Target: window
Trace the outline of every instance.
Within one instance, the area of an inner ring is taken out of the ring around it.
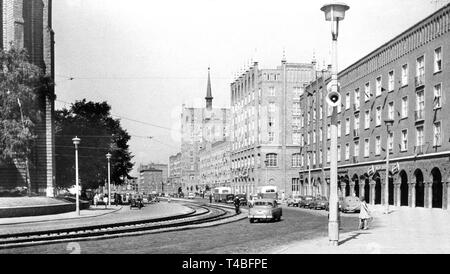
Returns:
[[[436,49],[434,53],[434,73],[441,72],[442,70],[442,48],[440,47]]]
[[[337,105],[337,113],[341,113],[342,109],[342,104],[341,103]]]
[[[271,113],[275,113],[276,111],[276,107],[274,102],[270,102],[269,105],[269,112]],[[300,104],[296,103],[298,104],[298,109],[300,109]],[[294,109],[296,109],[295,103],[294,105]]]
[[[346,118],[345,133],[345,135],[349,135],[350,133],[350,118],[348,118],[350,117]]]
[[[354,157],[359,157],[359,141],[355,141],[354,146]]]
[[[401,77],[402,76],[401,80],[402,86],[404,86],[408,85],[408,65],[406,64],[402,66],[402,73]]]
[[[342,129],[341,124],[341,123],[339,120],[337,123],[337,135],[339,139],[341,136]]]
[[[340,162],[341,160],[341,147],[342,146],[338,145],[337,150],[337,159],[338,157],[337,161]]]
[[[394,102],[389,102],[388,107],[388,119],[393,120],[394,120],[395,116]]]
[[[323,107],[324,106],[320,105],[319,110],[319,118],[320,120],[323,119]]]
[[[300,143],[301,135],[299,132],[298,132],[294,132],[293,135],[293,144],[298,145],[302,144]]]
[[[370,110],[366,110],[365,113],[365,129],[369,129],[370,127]]]
[[[401,114],[402,116],[400,117],[404,118],[407,118],[408,116],[408,97],[403,97],[402,100],[402,110]]]
[[[381,96],[382,92],[382,77],[380,76],[381,77],[377,77],[376,80],[376,97]]]
[[[433,137],[434,135],[433,146],[435,147],[440,146],[442,145],[441,126],[441,122],[435,122],[433,126]]]
[[[416,128],[416,146],[420,147],[423,146],[424,142],[424,127],[422,126]]]
[[[323,130],[321,127],[319,130],[319,142],[322,142],[323,140]]]
[[[375,140],[375,152],[377,156],[381,154],[381,137],[379,136],[377,136]]]
[[[300,87],[294,87],[293,94],[293,99],[296,100],[300,99],[301,95],[304,93],[304,89]]]
[[[331,116],[333,112],[333,107],[328,104],[327,105],[327,112],[328,116]]]
[[[425,103],[424,100],[424,94],[423,90],[418,92],[417,91],[416,102],[416,120],[421,119],[423,119]]]
[[[359,89],[356,89],[355,92],[355,96],[354,100],[355,110],[359,110],[360,106],[360,93]]]
[[[407,130],[402,130],[401,141],[401,151],[403,152],[408,150],[408,134]]]
[[[269,140],[270,143],[274,142],[274,138],[275,136],[274,132],[268,132]]]
[[[310,145],[311,137],[311,135],[309,131],[307,134],[307,145]]]
[[[315,107],[313,110],[313,120],[314,122],[317,118],[317,111]]]
[[[293,117],[292,124],[293,128],[297,129],[301,127],[301,121],[300,117],[296,116],[298,117]]]
[[[315,165],[316,165],[316,160],[317,156],[315,150],[313,153],[312,160],[312,164]]]
[[[292,167],[301,167],[301,157],[300,153],[296,154],[293,154],[292,157]]]
[[[347,93],[346,96],[346,101],[345,106],[346,110],[349,110],[350,108],[351,102],[350,93]]]
[[[331,124],[327,125],[327,139],[330,140],[331,138],[331,125],[329,125]]]
[[[275,87],[269,87],[269,96],[276,96],[276,94]]]
[[[369,139],[365,139],[364,142],[364,157],[368,157],[370,156],[370,152]]]
[[[377,106],[376,113],[376,126],[381,126],[382,120],[382,113],[381,106],[379,106],[378,108]]]
[[[393,152],[394,144],[394,134],[393,132],[389,132],[388,137],[388,148],[390,152]]]
[[[323,160],[323,153],[322,149],[320,150],[319,151],[319,164],[322,164]]]
[[[317,140],[316,131],[315,129],[313,132],[313,144],[316,144]]]
[[[395,87],[395,78],[394,71],[390,71],[389,74],[388,84],[388,88],[389,92],[394,91]]]
[[[327,151],[327,163],[330,163],[331,161],[331,156],[330,149],[328,146]]]
[[[369,82],[365,84],[365,91],[364,89],[365,97],[365,102],[369,101],[370,99],[371,94],[370,91],[370,82]]]
[[[345,147],[345,160],[349,160],[350,158],[350,144],[347,143]]]
[[[434,94],[433,109],[438,109],[442,107],[442,85],[440,84],[434,86]]]
[[[274,153],[270,154],[267,154],[266,157],[266,166],[269,167],[277,167],[277,154],[273,154]]]
[[[419,86],[423,84],[425,79],[424,80],[425,71],[424,56],[422,56],[418,58],[416,62],[416,86]]]
[[[354,127],[355,131],[359,131],[360,123],[360,119],[359,114],[356,114],[354,120]]]

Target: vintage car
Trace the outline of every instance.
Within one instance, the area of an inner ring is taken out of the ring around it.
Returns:
[[[349,196],[340,201],[340,210],[345,213],[352,213],[359,212],[361,203],[359,198],[357,197]]]
[[[196,196],[195,193],[189,193],[188,195],[188,199],[195,199]]]
[[[309,206],[309,208],[318,210],[321,209],[327,209],[329,205],[328,206],[328,201],[326,197],[322,196],[317,196]]]
[[[314,199],[314,197],[312,196],[305,196],[299,203],[299,207],[310,208],[311,203],[313,203]]]
[[[247,198],[245,194],[237,194],[236,197],[238,197],[240,201],[240,205],[243,206],[247,206],[248,204]]]
[[[233,194],[228,194],[227,196],[226,194],[225,202],[228,204],[232,204],[234,203],[235,195]]]
[[[260,199],[255,201],[253,206],[249,211],[248,218],[250,222],[251,223],[252,223],[256,220],[260,221],[263,220],[273,220],[280,221],[282,216],[282,208],[278,206],[278,205],[275,199]]]
[[[130,210],[136,207],[137,208],[140,210],[143,206],[144,208],[143,198],[139,195],[133,195],[131,199],[130,200]]]
[[[301,195],[296,194],[294,195],[293,195],[287,199],[287,204],[288,208],[290,206],[295,206],[299,207],[299,205],[303,198]]]

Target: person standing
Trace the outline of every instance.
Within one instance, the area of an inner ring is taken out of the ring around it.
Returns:
[[[236,214],[240,214],[240,200],[237,196],[234,201],[235,209],[236,210]]]
[[[366,230],[368,229],[368,222],[371,218],[370,212],[364,196],[363,196],[359,198],[361,202],[360,204],[359,223],[359,229]]]
[[[94,206],[97,207],[99,199],[99,196],[97,192],[94,197]]]
[[[105,209],[107,209],[108,203],[108,198],[106,194],[104,194],[103,199],[103,201],[105,205]]]
[[[209,200],[211,204],[212,202],[212,200],[213,196],[211,192],[209,195]]]

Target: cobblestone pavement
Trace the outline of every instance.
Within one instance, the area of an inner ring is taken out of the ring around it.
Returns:
[[[392,208],[389,214],[383,214],[383,209],[380,207],[374,207],[373,215],[374,219],[369,230],[348,232],[340,235],[340,245],[336,247],[329,246],[327,237],[306,241],[292,243],[288,245],[270,250],[270,253],[283,254],[431,254],[450,253],[450,212],[441,209],[407,208]]]
[[[168,203],[162,202],[160,203],[147,205],[140,210],[136,209],[131,210],[129,206],[125,206],[117,208],[113,206],[105,210],[104,207],[99,207],[81,211],[82,217],[81,219],[74,213],[70,213],[54,215],[17,218],[7,218],[1,219],[0,228],[0,234],[17,233],[31,231],[38,231],[50,229],[67,228],[121,222],[158,218],[190,213],[193,210],[180,204],[174,203]]]
[[[283,208],[283,218],[281,222],[255,223],[251,225],[247,219],[214,227],[144,235],[92,241],[84,241],[76,243],[80,248],[81,253],[95,254],[99,253],[116,254],[172,254],[176,253],[187,254],[254,254],[258,253],[265,254],[274,247],[283,246],[292,242],[324,237],[327,232],[327,218],[326,213],[317,211],[287,208]],[[68,244],[53,244],[51,245],[28,247],[4,250],[0,250],[0,253],[34,253],[39,254],[48,253],[53,254],[68,253]],[[357,219],[353,217],[342,217],[342,233],[354,230],[357,226]]]

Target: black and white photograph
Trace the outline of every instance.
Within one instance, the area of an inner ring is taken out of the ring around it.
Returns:
[[[0,254],[108,254],[181,255],[166,265],[181,271],[263,271],[277,267],[273,257],[312,254],[450,254],[450,118],[450,58],[450,0],[345,0],[341,1],[281,0],[0,0],[0,206]]]

